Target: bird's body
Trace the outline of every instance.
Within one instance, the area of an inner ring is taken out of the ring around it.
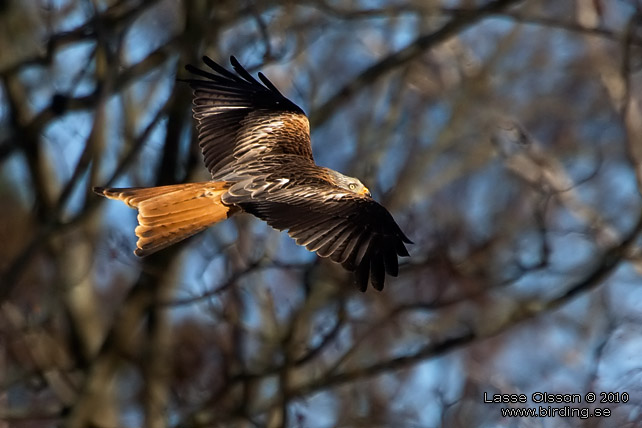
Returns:
[[[397,256],[409,256],[404,243],[411,243],[385,208],[372,199],[368,190],[359,180],[317,165],[312,154],[308,119],[300,108],[283,96],[265,76],[259,73],[260,82],[255,79],[232,57],[231,61],[237,74],[231,72],[205,57],[204,61],[216,74],[187,65],[187,70],[205,79],[187,80],[194,90],[194,113],[205,164],[212,174],[212,181],[147,188],[114,189],[94,188],[96,192],[110,198],[122,200],[139,211],[136,233],[138,237],[136,255],[148,255],[201,231],[213,224],[239,212],[251,213],[278,230],[285,230],[299,244],[323,257],[328,257],[356,274],[357,286],[365,291],[369,280],[376,289],[383,289],[385,273],[396,276],[398,272]]]

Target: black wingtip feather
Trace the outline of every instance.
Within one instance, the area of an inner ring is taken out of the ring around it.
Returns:
[[[240,76],[247,81],[254,84],[261,85],[238,61],[234,56],[230,56],[230,61],[234,69],[239,75]]]
[[[187,82],[194,90],[201,89],[222,93],[232,93],[249,97],[258,104],[264,103],[263,108],[293,112],[305,115],[303,110],[283,95],[265,75],[259,73],[260,81],[254,78],[240,63],[234,56],[230,56],[230,62],[236,74],[222,66],[207,56],[203,56],[202,60],[213,72],[203,70],[189,63],[184,67],[188,72],[203,79],[177,79],[178,81]]]
[[[391,247],[387,247],[383,249],[383,259],[386,273],[394,277],[398,276],[398,263],[397,254]]]
[[[404,242],[396,241],[395,243],[395,247],[396,253],[400,256],[404,257],[408,257],[410,256],[408,251],[403,243]]]
[[[384,287],[385,278],[384,261],[382,254],[380,252],[376,252],[369,260],[370,268],[370,280],[372,285],[375,290],[381,291]]]
[[[402,241],[407,244],[414,244],[414,242],[409,239],[401,229],[397,224],[397,234],[401,240]]]
[[[355,284],[359,290],[359,291],[364,292],[366,291],[368,283],[370,270],[369,261],[365,259],[357,268],[354,273]]]
[[[283,96],[281,93],[271,81],[261,72],[258,73],[259,78],[263,83],[267,87],[272,91],[282,96]]]
[[[185,69],[189,72],[196,75],[210,80],[216,81],[221,78],[220,77],[214,74],[198,68],[190,64],[186,64],[188,65],[185,65]],[[191,82],[191,80],[187,78],[186,82]]]
[[[207,56],[203,56],[202,59],[205,64],[220,75],[226,78],[236,82],[240,81],[239,77],[222,66]]]

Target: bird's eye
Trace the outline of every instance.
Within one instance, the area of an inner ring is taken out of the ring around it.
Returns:
[[[352,183],[349,184],[349,189],[351,190],[355,190],[356,188],[356,184]]]

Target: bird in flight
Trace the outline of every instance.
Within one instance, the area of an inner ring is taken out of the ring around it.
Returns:
[[[185,68],[196,77],[186,80],[193,90],[193,115],[197,123],[198,138],[206,166],[211,173],[212,181],[145,188],[92,188],[95,192],[108,198],[120,200],[138,210],[137,243],[136,256],[146,256],[189,237],[232,215],[243,212],[254,215],[278,230],[285,230],[296,242],[322,257],[327,257],[355,274],[355,282],[360,291],[365,291],[369,281],[376,290],[383,290],[385,274],[398,276],[398,256],[409,256],[405,244],[412,244],[388,211],[372,198],[369,191],[360,180],[315,164],[312,152],[308,119],[302,109],[288,99],[261,73],[255,78],[232,56],[231,63],[235,72],[229,71],[206,56],[202,60],[212,71],[206,71],[190,65]]]

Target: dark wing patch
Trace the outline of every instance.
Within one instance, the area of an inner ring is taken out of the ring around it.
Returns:
[[[188,64],[185,69],[202,79],[190,79],[186,80],[194,90],[193,113],[197,123],[198,136],[206,166],[211,172],[213,179],[231,178],[242,175],[243,165],[249,160],[269,154],[287,154],[300,156],[313,162],[310,139],[309,122],[302,109],[282,95],[278,90],[263,74],[259,73],[260,82],[244,69],[235,58],[231,56],[231,62],[236,74],[226,69],[206,56],[203,60],[214,72],[205,71]]]
[[[355,272],[356,284],[361,291],[365,291],[369,281],[375,289],[380,290],[384,287],[385,273],[396,277],[398,273],[398,256],[409,256],[405,243],[411,243],[385,208],[372,199],[328,188],[323,190],[307,188],[301,186],[290,188],[283,186],[270,191],[251,195],[250,189],[246,192],[232,189],[223,198],[224,202],[238,205],[245,211],[256,216],[278,230],[287,230],[289,235],[299,244],[323,257],[328,257],[350,271]]]

